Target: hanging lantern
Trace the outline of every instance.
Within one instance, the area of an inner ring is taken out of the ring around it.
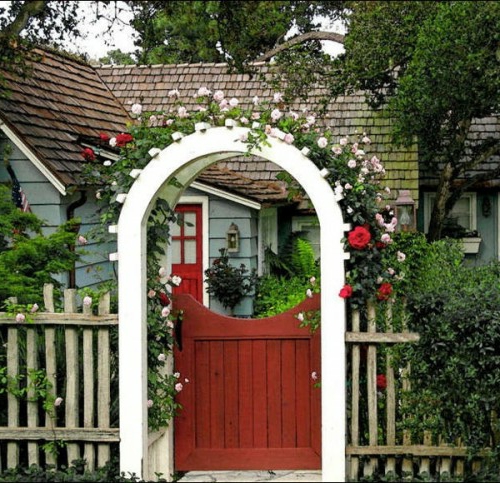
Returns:
[[[233,223],[231,223],[226,235],[226,247],[228,252],[238,252],[239,250],[239,230],[237,225]]]
[[[397,231],[416,231],[416,211],[415,202],[411,196],[410,190],[399,190],[398,197],[395,202],[395,212],[398,222],[397,227]]]

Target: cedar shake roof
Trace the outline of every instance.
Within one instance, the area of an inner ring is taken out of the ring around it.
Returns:
[[[206,87],[212,91],[222,90],[226,99],[236,98],[244,108],[250,104],[254,96],[258,96],[261,100],[272,101],[275,91],[262,79],[271,74],[270,65],[266,63],[253,64],[258,74],[253,75],[229,72],[227,64],[199,63],[193,64],[138,66],[117,66],[103,65],[95,69],[113,93],[129,111],[133,103],[140,103],[145,111],[176,112],[175,99],[168,97],[169,90],[177,89],[180,93],[179,98],[189,111],[197,108],[195,96],[200,87]],[[376,155],[386,167],[385,182],[393,191],[396,198],[398,189],[410,189],[414,200],[418,202],[418,168],[416,144],[408,148],[398,147],[390,144],[390,120],[379,115],[369,108],[362,93],[345,96],[341,96],[335,101],[329,104],[326,116],[318,125],[329,129],[340,138],[366,132],[372,141],[369,151],[369,155]],[[273,180],[280,168],[273,163],[260,159],[242,157],[219,163],[222,166],[255,180]],[[314,96],[311,101],[297,103],[292,107],[297,111],[307,110],[314,113]]]
[[[47,169],[66,187],[79,183],[79,174],[84,161],[81,155],[82,147],[78,138],[94,139],[99,140],[99,132],[119,133],[124,131],[130,119],[126,111],[101,80],[93,68],[83,62],[52,52],[36,50],[41,59],[32,63],[32,70],[25,79],[7,73],[7,88],[10,92],[6,98],[0,98],[0,120],[21,139]]]

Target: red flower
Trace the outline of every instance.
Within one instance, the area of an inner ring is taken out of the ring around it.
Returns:
[[[170,305],[171,302],[168,296],[163,292],[159,292],[159,295],[160,303],[162,306],[166,306]]]
[[[110,136],[108,134],[104,133],[100,133],[99,136],[101,141],[106,142],[108,142],[110,140]]]
[[[384,374],[378,374],[376,380],[376,382],[377,390],[381,391],[385,390],[387,386],[387,382],[386,377]]]
[[[348,241],[351,247],[358,250],[362,250],[367,246],[371,239],[371,235],[369,231],[366,226],[358,226],[348,233]]]
[[[94,151],[90,148],[85,148],[81,153],[81,154],[87,162],[88,161],[94,161],[96,157]]]
[[[127,133],[121,133],[116,136],[116,146],[119,147],[123,147],[127,144],[133,141],[133,136]]]
[[[390,283],[384,282],[386,283],[382,283],[377,292],[377,296],[378,300],[388,300],[388,299],[391,294],[393,290],[392,286]]]
[[[345,284],[343,288],[340,290],[339,295],[341,297],[345,299],[351,297],[353,293],[353,289],[351,285],[347,284]]]

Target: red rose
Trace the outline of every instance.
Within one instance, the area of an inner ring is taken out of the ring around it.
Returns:
[[[94,151],[90,148],[85,148],[81,153],[81,154],[87,162],[88,161],[94,161],[96,157]]]
[[[344,298],[348,298],[352,296],[353,290],[352,286],[348,284],[347,284],[340,290],[339,295],[340,297],[346,299]]]
[[[100,133],[99,136],[101,141],[106,142],[108,142],[110,140],[110,136],[108,134],[104,133]]]
[[[379,374],[378,376],[377,374],[376,382],[377,390],[381,391],[385,390],[387,386],[387,382],[386,377],[384,374]]]
[[[351,247],[358,250],[362,250],[367,246],[371,239],[371,235],[369,230],[364,226],[358,226],[348,233],[348,241]]]
[[[162,306],[166,306],[170,305],[171,302],[168,296],[163,292],[159,292],[159,295],[160,303]]]
[[[382,283],[377,292],[377,296],[378,300],[388,300],[388,299],[391,294],[393,290],[392,286],[391,284],[386,282],[387,283]]]
[[[127,144],[133,141],[133,136],[127,133],[121,133],[116,136],[116,146],[119,147],[123,147]]]

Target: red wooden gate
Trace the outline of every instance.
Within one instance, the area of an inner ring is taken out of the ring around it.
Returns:
[[[320,373],[320,330],[312,335],[307,328],[300,328],[296,315],[300,312],[319,309],[319,295],[306,300],[294,309],[274,317],[263,319],[243,319],[224,316],[212,312],[185,293],[174,298],[176,308],[185,310],[181,330],[177,330],[180,346],[175,352],[175,366],[181,377],[190,379],[177,397],[183,408],[175,419],[175,470],[223,470],[320,469],[321,426],[320,403],[320,389],[314,386],[313,372]]]

